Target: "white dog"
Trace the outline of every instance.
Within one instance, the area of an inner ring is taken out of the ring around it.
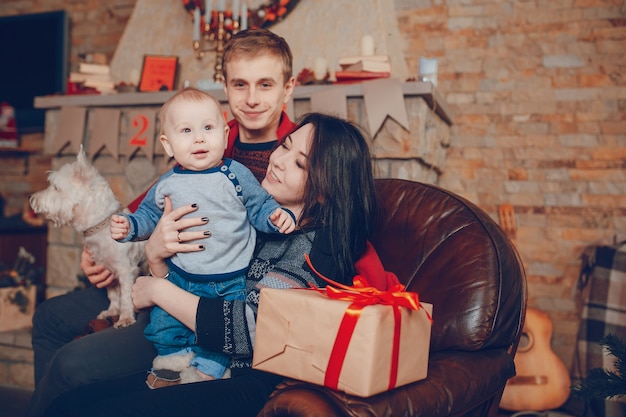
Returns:
[[[120,205],[107,182],[89,162],[81,146],[75,162],[66,164],[57,171],[50,172],[48,177],[49,187],[32,195],[30,199],[31,206],[36,213],[40,213],[57,226],[72,225],[75,230],[83,235],[83,242],[92,255],[95,262],[103,265],[116,276],[118,283],[108,286],[107,292],[110,303],[109,308],[101,312],[97,317],[101,319],[119,315],[119,319],[115,324],[116,328],[125,327],[135,322],[134,308],[131,296],[131,288],[139,272],[139,265],[144,259],[143,242],[130,243],[119,243],[111,238],[109,226],[111,215],[120,211]]]

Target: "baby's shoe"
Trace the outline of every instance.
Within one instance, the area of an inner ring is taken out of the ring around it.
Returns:
[[[148,372],[148,376],[146,380],[147,386],[151,389],[155,389],[170,386],[177,385],[181,383],[180,372],[175,371],[166,369],[153,369]]]

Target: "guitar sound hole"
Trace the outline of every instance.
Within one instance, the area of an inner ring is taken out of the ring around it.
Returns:
[[[531,344],[532,345],[530,336],[526,333],[525,332],[521,334],[520,341],[518,346],[518,350],[519,352],[523,352],[527,351],[531,348]]]

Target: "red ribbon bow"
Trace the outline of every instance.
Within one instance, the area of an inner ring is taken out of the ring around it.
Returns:
[[[332,280],[324,276],[313,267],[308,254],[304,254],[308,265],[318,276],[331,285],[321,289],[310,283],[312,289],[332,299],[351,302],[344,314],[329,359],[325,376],[324,385],[333,389],[337,389],[340,374],[351,338],[362,311],[368,305],[387,305],[392,306],[394,314],[394,332],[390,374],[388,390],[395,388],[397,380],[400,340],[401,318],[401,306],[417,311],[421,308],[418,294],[413,292],[406,292],[404,284],[396,284],[386,291],[382,291],[370,285],[366,278],[357,274],[353,279],[353,286],[348,286]],[[428,319],[432,322],[430,314],[425,310]]]

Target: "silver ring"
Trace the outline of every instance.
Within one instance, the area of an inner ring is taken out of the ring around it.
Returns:
[[[177,239],[179,243],[183,243],[182,242],[180,235],[180,232],[177,232]]]

